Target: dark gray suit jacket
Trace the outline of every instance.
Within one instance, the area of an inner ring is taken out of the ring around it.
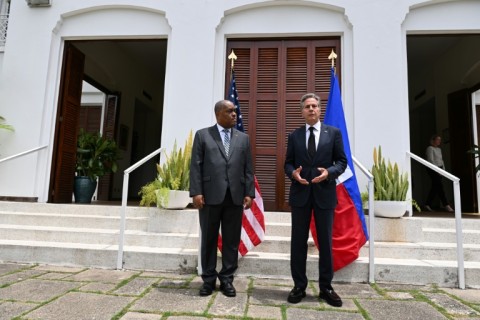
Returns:
[[[229,157],[226,156],[222,140],[216,124],[214,126],[202,129],[196,132],[192,149],[192,156],[190,170],[190,197],[200,194],[204,196],[205,204],[210,205],[222,204],[228,187],[230,188],[232,199],[235,205],[242,205],[245,196],[255,197],[254,178],[253,166],[249,138],[247,134],[232,128]]]
[[[334,209],[337,203],[336,190],[336,183],[335,179],[345,171],[347,164],[341,133],[338,128],[321,123],[320,132],[320,140],[317,146],[317,151],[313,159],[309,157],[306,144],[306,127],[305,125],[295,130],[289,135],[284,169],[286,174],[292,181],[290,189],[289,202],[291,206],[301,207],[305,205],[312,194],[315,201],[321,209]],[[302,166],[301,176],[309,182],[320,173],[317,168],[320,167],[326,168],[329,174],[328,179],[316,184],[303,185],[292,178],[292,172],[300,166]]]

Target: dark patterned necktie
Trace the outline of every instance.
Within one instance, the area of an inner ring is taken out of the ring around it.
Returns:
[[[314,127],[310,126],[312,127],[309,127],[310,133],[308,141],[308,153],[310,157],[311,158],[313,159],[315,155],[316,151],[315,139],[314,132]]]
[[[230,139],[229,134],[229,130],[227,129],[225,129],[223,130],[225,134],[224,135],[224,146],[227,157],[229,155]]]

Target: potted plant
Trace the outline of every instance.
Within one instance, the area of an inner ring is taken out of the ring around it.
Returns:
[[[190,183],[189,179],[191,155],[193,140],[192,132],[191,130],[183,148],[177,149],[177,145],[176,140],[170,154],[164,154],[165,159],[162,164],[156,164],[157,173],[157,177],[152,181],[143,186],[139,192],[141,196],[140,206],[150,206],[154,204],[160,207],[170,209],[183,209],[190,203],[189,190]]]
[[[78,136],[77,141],[76,168],[76,173],[74,185],[74,194],[76,203],[90,203],[97,185],[97,179],[108,173],[114,173],[117,171],[118,149],[116,142],[114,140],[105,138],[98,133],[94,133],[86,132],[82,127]]]
[[[374,164],[371,171],[374,178],[374,213],[376,216],[393,218],[402,216],[406,213],[407,201],[406,197],[409,186],[408,175],[409,174],[400,172],[397,163],[392,163],[388,159],[388,165],[382,156],[381,147],[380,145],[377,152],[377,148],[374,148],[373,155]],[[412,200],[412,204],[419,212],[420,209],[415,201]]]

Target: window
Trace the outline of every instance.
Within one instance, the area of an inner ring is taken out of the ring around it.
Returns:
[[[10,0],[0,0],[0,49],[2,52],[6,41],[6,38],[8,26],[8,21],[10,4]]]

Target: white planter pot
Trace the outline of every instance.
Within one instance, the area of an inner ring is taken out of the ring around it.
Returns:
[[[189,191],[177,190],[168,190],[168,192],[164,192],[164,190],[156,190],[157,200],[157,206],[162,208],[169,209],[182,209],[186,208],[191,201],[191,199],[189,195]]]
[[[396,218],[402,217],[406,213],[407,209],[407,201],[380,201],[376,200],[374,203],[374,212],[375,216],[379,217]]]

